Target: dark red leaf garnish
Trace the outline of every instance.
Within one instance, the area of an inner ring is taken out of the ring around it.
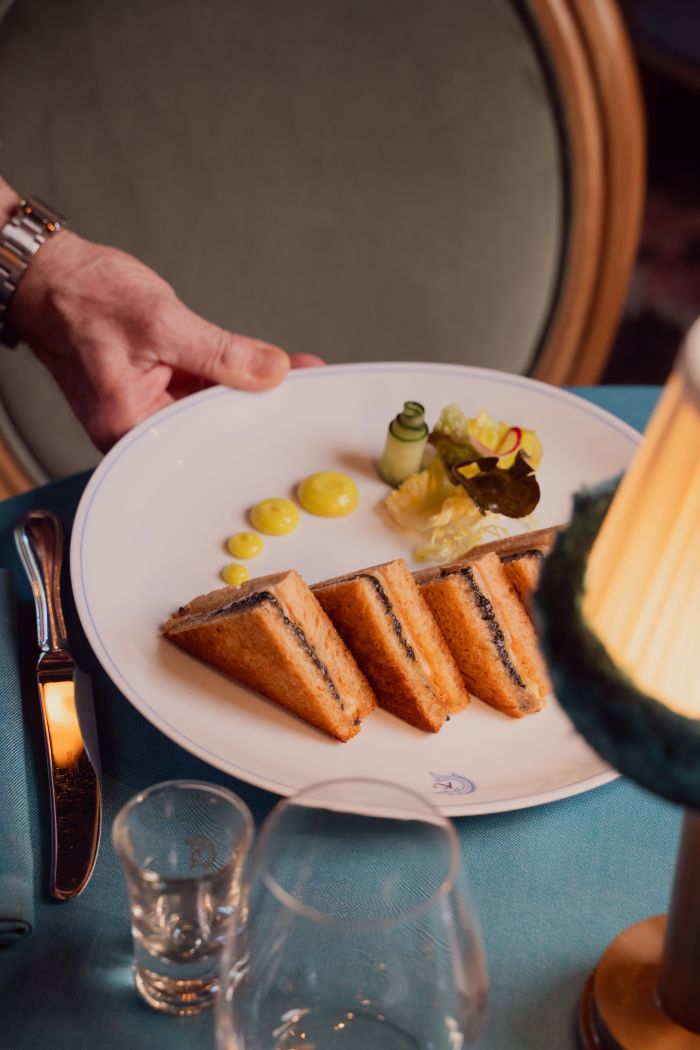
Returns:
[[[533,511],[540,499],[540,490],[533,469],[524,456],[519,450],[512,465],[508,469],[498,468],[498,457],[485,457],[477,459],[467,459],[451,465],[450,472],[453,481],[465,489],[483,515],[488,512],[499,513],[512,518],[525,517]],[[467,465],[479,467],[479,473],[471,477],[464,477],[459,468]]]

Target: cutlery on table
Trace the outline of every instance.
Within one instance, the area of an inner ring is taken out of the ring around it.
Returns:
[[[31,584],[35,606],[39,653],[36,672],[49,774],[52,827],[52,856],[50,886],[52,896],[61,901],[74,897],[85,888],[93,870],[99,846],[102,809],[102,788],[92,688],[89,677],[77,667],[69,651],[61,599],[60,582],[64,543],[64,533],[59,517],[48,511],[34,509],[21,518],[15,527],[15,540],[23,566]]]

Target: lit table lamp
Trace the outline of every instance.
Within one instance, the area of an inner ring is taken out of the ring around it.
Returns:
[[[579,731],[607,762],[645,788],[686,808],[669,915],[650,918],[623,931],[607,948],[582,995],[579,1034],[584,1047],[620,1050],[700,1050],[700,321],[690,331],[636,456],[620,484],[577,495],[571,525],[561,534],[544,566],[534,606],[556,695]]]

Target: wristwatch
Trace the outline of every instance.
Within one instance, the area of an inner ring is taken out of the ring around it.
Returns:
[[[6,322],[7,311],[13,295],[32,258],[47,239],[66,227],[65,218],[37,198],[29,197],[20,202],[8,223],[0,229],[0,342],[13,349],[18,339]]]

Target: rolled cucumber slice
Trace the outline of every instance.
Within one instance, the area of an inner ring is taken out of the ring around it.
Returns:
[[[429,432],[424,416],[425,412],[423,405],[415,401],[408,401],[404,403],[403,411],[396,416],[389,425],[384,450],[378,464],[379,475],[389,485],[397,487],[412,474],[417,473],[421,468],[422,459]]]

